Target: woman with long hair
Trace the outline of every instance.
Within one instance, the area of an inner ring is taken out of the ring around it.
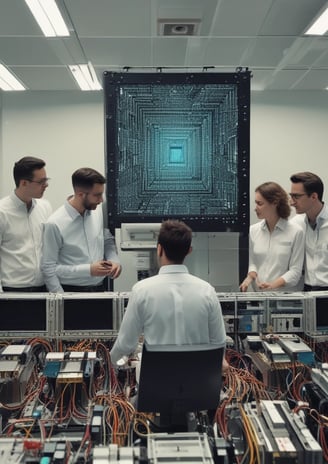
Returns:
[[[261,221],[250,226],[249,235],[249,267],[247,276],[240,285],[240,290],[245,292],[252,283],[254,290],[260,291],[271,290],[295,291],[301,278],[304,258],[304,233],[301,227],[297,224],[288,220],[291,212],[288,195],[278,183],[270,181],[259,185],[255,191],[255,212]]]

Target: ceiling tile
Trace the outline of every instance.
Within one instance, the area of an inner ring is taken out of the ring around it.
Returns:
[[[216,16],[215,15],[211,33],[214,36],[226,36],[230,37],[233,36],[237,37],[248,36],[256,36],[269,9],[272,2],[271,0],[247,0],[243,1],[237,0],[225,0],[218,3],[218,8]]]
[[[274,0],[259,32],[259,35],[275,36],[280,35],[293,36],[302,34],[317,13],[325,4],[327,0]]]
[[[29,90],[39,90],[41,91],[48,90],[50,86],[53,90],[79,90],[68,68],[64,67],[56,67],[44,66],[41,68],[37,67],[13,67],[11,68],[16,75],[26,85]]]
[[[9,66],[14,65],[60,65],[61,62],[54,51],[51,44],[62,40],[54,38],[49,39],[30,37],[14,37],[10,38],[6,37],[0,37],[0,60]]]
[[[204,63],[207,65],[211,65],[230,66],[234,68],[240,65],[242,56],[244,51],[248,44],[250,44],[250,39],[244,38],[233,38],[213,38],[208,40],[207,43],[206,52],[204,56]]]
[[[132,37],[134,36],[139,37],[150,36],[150,22],[151,0],[91,0],[66,0],[65,2],[74,26],[79,37],[122,37],[127,36]]]
[[[102,65],[106,64],[110,65],[127,66],[147,66],[151,65],[151,38],[136,38],[132,39],[124,38],[119,39],[107,38],[93,39],[82,39],[81,42],[86,54],[94,65]]]
[[[277,66],[284,57],[285,51],[290,47],[294,40],[294,37],[258,37],[246,51],[243,57],[243,65],[253,67],[273,67]]]
[[[324,90],[328,85],[328,70],[312,70],[305,73],[303,78],[298,82],[296,86],[292,87],[296,90]]]

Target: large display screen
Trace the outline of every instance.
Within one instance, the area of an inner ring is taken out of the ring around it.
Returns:
[[[142,73],[104,73],[107,177],[107,200],[110,228],[120,227],[122,222],[160,222],[165,219],[176,218],[184,220],[196,231],[231,231],[248,233],[249,221],[249,157],[250,73],[246,71],[233,73]]]

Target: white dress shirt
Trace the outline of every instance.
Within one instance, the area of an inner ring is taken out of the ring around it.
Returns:
[[[14,192],[12,194],[0,200],[0,291],[2,291],[2,287],[13,287],[17,288],[42,286],[44,282],[40,267],[40,263],[42,243],[42,228],[52,211],[50,203],[44,199],[33,199],[31,208],[28,210],[25,202],[19,199]]]
[[[47,287],[50,292],[64,292],[61,284],[79,286],[96,286],[102,283],[104,276],[91,276],[90,269],[91,263],[105,259],[119,263],[114,237],[110,234],[109,230],[104,228],[102,206],[98,207],[94,210],[86,210],[82,216],[67,200],[64,205],[55,211],[50,217],[44,227],[43,250],[41,265]]]
[[[302,225],[305,232],[305,260],[304,264],[305,270],[304,283],[313,286],[319,286],[324,287],[328,286],[328,208],[325,204],[316,219],[316,226],[312,228],[305,214],[297,214],[293,219],[294,222]]]
[[[249,272],[253,271],[257,273],[257,280],[259,283],[266,282],[270,282],[280,277],[284,278],[286,285],[274,290],[281,291],[295,291],[300,289],[297,286],[301,278],[304,256],[304,232],[301,227],[293,222],[280,218],[271,234],[264,219],[259,222],[250,226],[249,241]]]
[[[119,332],[118,337],[110,353],[112,362],[115,363],[124,356],[130,355],[135,349],[142,333],[146,342],[151,345],[213,344],[224,347],[226,343],[225,329],[220,304],[214,289],[208,282],[189,274],[187,267],[183,265],[168,265],[160,268],[158,275],[143,280],[135,284],[130,295],[128,305]]]

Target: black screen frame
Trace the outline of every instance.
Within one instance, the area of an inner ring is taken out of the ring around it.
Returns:
[[[328,296],[322,297],[315,296],[315,315],[316,327],[316,331],[328,333]]]
[[[198,73],[143,73],[127,72],[121,73],[105,71],[104,75],[105,145],[105,161],[108,184],[106,194],[108,214],[108,226],[112,232],[123,223],[148,223],[161,222],[167,219],[179,219],[184,221],[195,231],[240,232],[242,236],[247,236],[250,222],[249,203],[250,129],[250,86],[251,72],[246,70],[241,72],[227,73],[206,72]],[[115,124],[117,113],[117,95],[121,86],[132,84],[172,85],[195,84],[232,84],[237,86],[238,126],[237,132],[238,136],[238,159],[237,163],[238,195],[238,210],[235,219],[228,224],[226,218],[219,215],[169,215],[169,216],[122,214],[117,212],[118,194],[116,187],[118,175],[116,165],[116,160],[119,152],[117,140],[118,136]]]

